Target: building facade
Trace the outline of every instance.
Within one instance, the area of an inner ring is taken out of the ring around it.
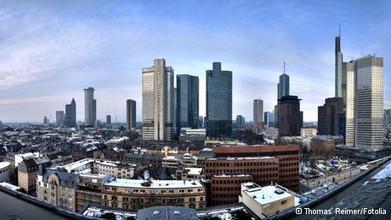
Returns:
[[[279,114],[278,119],[279,117],[279,135],[280,137],[287,136],[300,136],[301,129],[303,124],[303,114],[300,110],[300,98],[299,100],[297,96],[283,96],[279,101],[278,108]]]
[[[64,111],[56,111],[56,122],[57,126],[62,126],[64,123],[65,116]]]
[[[167,66],[164,59],[154,59],[154,66],[142,69],[143,90],[142,97],[143,98],[142,107],[143,120],[142,135],[144,140],[159,140],[164,141],[171,140],[173,136],[174,123],[174,71],[171,67]]]
[[[278,182],[277,183],[296,191],[299,189],[299,146],[292,145],[288,146],[276,145],[272,146],[250,145],[225,145],[221,146],[215,146],[212,150],[216,157],[206,159],[205,164],[205,176],[211,180],[211,190],[212,188],[211,204],[214,205],[237,203],[240,192],[240,184],[247,181],[253,181],[263,186]],[[229,188],[226,187],[229,183]]]
[[[275,114],[272,112],[264,112],[264,120],[265,126],[270,127],[268,128],[273,127],[275,126]]]
[[[253,120],[255,131],[256,132],[260,132],[260,131],[263,127],[264,118],[263,115],[263,100],[261,99],[257,99],[253,100]]]
[[[76,118],[76,103],[74,99],[72,99],[71,103],[66,105],[65,108],[65,115],[64,126],[69,127],[77,127]]]
[[[85,126],[89,126],[91,127],[95,125],[96,121],[96,101],[94,98],[94,88],[90,87],[89,87],[85,89],[84,90],[84,101],[85,119]]]
[[[213,70],[207,70],[206,73],[206,126],[207,136],[216,138],[227,137],[231,136],[232,130],[232,71],[226,71],[221,69],[221,62],[213,62]]]
[[[347,66],[347,94],[346,117],[346,146],[353,147],[363,151],[378,151],[383,149],[384,123],[383,107],[384,97],[384,90],[383,79],[384,75],[383,66],[383,57],[368,56],[349,62]]]
[[[150,180],[118,179],[103,184],[102,199],[102,206],[111,208],[134,209],[138,209],[155,206],[173,205],[196,209],[205,208],[206,206],[205,190],[202,184],[197,180],[188,181],[184,180],[156,180],[148,181]]]
[[[194,129],[198,128],[199,110],[199,80],[197,76],[194,76],[185,74],[177,75],[176,102],[176,126],[178,131],[182,128],[188,127]]]
[[[127,129],[130,130],[136,128],[136,101],[132,100],[133,99],[128,99],[126,102],[126,115]]]
[[[342,97],[336,97],[332,98],[327,98],[324,105],[318,107],[318,135],[326,135],[339,136],[337,135],[345,136],[345,114],[344,101]]]

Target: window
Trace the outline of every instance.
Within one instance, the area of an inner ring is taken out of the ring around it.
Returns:
[[[287,200],[284,200],[282,201],[281,202],[282,205],[287,203]]]

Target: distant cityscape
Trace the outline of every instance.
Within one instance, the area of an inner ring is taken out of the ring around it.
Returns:
[[[250,220],[259,219],[390,219],[391,208],[391,109],[385,109],[385,85],[384,58],[379,56],[370,55],[348,60],[344,59],[342,36],[340,30],[334,42],[335,87],[333,97],[324,97],[324,105],[311,104],[318,114],[317,122],[305,122],[301,98],[295,90],[294,75],[290,74],[285,61],[281,60],[281,75],[272,80],[277,84],[274,89],[276,96],[271,100],[254,91],[252,99],[241,98],[241,102],[252,104],[252,119],[245,118],[245,113],[232,114],[235,105],[233,88],[235,72],[224,66],[224,60],[210,61],[210,65],[205,67],[205,88],[197,75],[175,74],[175,67],[168,64],[173,61],[162,58],[151,59],[150,66],[138,68],[141,78],[141,103],[136,103],[135,93],[121,101],[126,122],[116,120],[117,111],[99,118],[98,86],[90,85],[79,89],[84,95],[84,103],[77,103],[74,97],[67,97],[68,101],[54,112],[55,118],[45,114],[41,123],[16,123],[0,122],[0,197],[6,205],[0,207],[0,219],[20,219],[12,216],[26,216],[30,219],[182,219]],[[200,95],[205,93],[205,115],[201,115]],[[77,112],[83,107],[84,120],[80,121]],[[274,104],[271,109],[264,107],[265,102]],[[12,207],[26,207],[15,212]],[[141,106],[141,112],[137,112],[137,105]],[[41,211],[28,211],[33,207]]]

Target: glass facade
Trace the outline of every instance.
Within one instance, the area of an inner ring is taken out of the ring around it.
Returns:
[[[182,75],[177,75],[177,99],[176,106],[177,110],[176,115],[177,113],[176,121],[177,125],[177,129],[180,130],[180,128],[188,127],[193,128],[198,128],[199,110],[199,80],[197,76],[193,76],[185,74],[180,74]]]
[[[213,70],[206,70],[206,114],[207,124],[206,128],[208,137],[227,137],[231,135],[232,129],[232,71],[225,71],[221,70],[221,63],[215,62],[213,65]]]

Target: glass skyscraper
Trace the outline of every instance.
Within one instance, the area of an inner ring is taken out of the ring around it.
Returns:
[[[348,63],[347,70],[347,94],[346,117],[346,145],[351,147],[353,146],[361,150],[368,151],[377,151],[383,149],[383,137],[384,133],[383,116],[383,100],[384,96],[383,79],[383,58],[371,56],[367,56]]]
[[[142,112],[143,120],[142,135],[144,140],[160,140],[164,141],[171,140],[173,136],[174,108],[174,70],[170,66],[166,66],[166,63],[164,59],[154,59],[154,66],[145,68],[142,69]]]
[[[69,127],[75,127],[77,126],[76,119],[76,103],[74,99],[72,99],[71,103],[66,105],[65,108],[65,115],[64,126]]]
[[[177,113],[176,119],[177,129],[180,130],[180,128],[187,127],[194,128],[198,128],[199,110],[199,77],[185,74],[177,75],[177,92],[176,96],[177,100],[176,105]]]
[[[221,62],[213,62],[213,70],[206,70],[206,118],[207,122],[206,129],[208,137],[227,137],[231,135],[232,129],[232,71],[225,71],[221,70]]]

